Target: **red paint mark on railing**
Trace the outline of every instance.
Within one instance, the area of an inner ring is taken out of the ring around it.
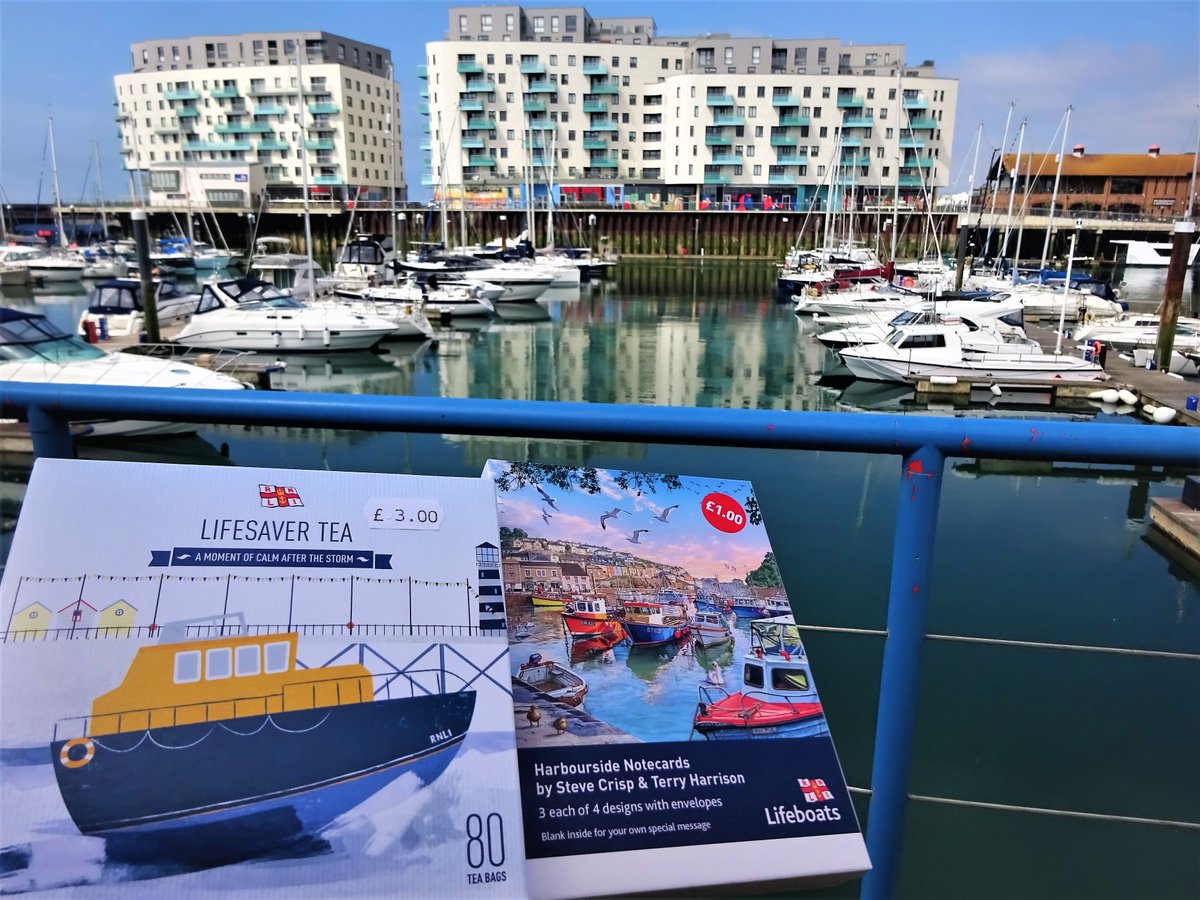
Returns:
[[[1036,442],[1040,433],[1038,429],[1030,427],[1031,438],[1031,442]]]

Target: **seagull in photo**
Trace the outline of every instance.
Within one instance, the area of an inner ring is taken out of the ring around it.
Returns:
[[[543,510],[542,515],[543,521],[548,524],[550,519],[554,517]]]
[[[540,485],[534,484],[535,488],[541,496],[543,502],[553,509],[558,510],[558,508],[555,503],[555,498],[552,498]]]
[[[644,533],[648,533],[648,529],[638,529],[633,532],[632,536],[627,536],[627,541],[634,544],[640,544],[640,535]]]
[[[602,529],[606,530],[606,519],[615,518],[621,513],[629,514],[628,511],[615,507],[611,511],[601,514],[600,519],[600,524]]]
[[[677,504],[665,508],[659,515],[652,517],[662,522],[667,523],[672,510],[678,508]]]

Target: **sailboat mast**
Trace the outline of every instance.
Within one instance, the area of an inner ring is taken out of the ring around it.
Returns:
[[[973,159],[972,172],[968,188],[968,199],[965,219],[969,221],[970,217],[971,202],[974,192],[974,184],[977,174],[977,168],[983,133],[983,123],[981,122],[978,127],[975,142],[975,147]]]
[[[1065,117],[1055,178],[1052,195],[1041,260],[1040,268],[1045,268],[1048,257],[1057,197],[1065,153],[1065,147],[1072,106],[1068,106]]]
[[[300,141],[303,196],[303,213],[304,217],[308,281],[315,300],[316,294],[316,283],[314,275],[313,242],[312,238],[309,181],[309,168],[307,148],[308,133],[305,114],[303,63],[307,50],[307,39],[301,34],[297,40],[297,69],[299,114],[302,127]]]
[[[1008,202],[1005,227],[1002,242],[1002,247],[998,257],[1005,258],[1007,254],[1007,250],[1011,227],[1011,221],[1017,187],[1017,180],[1019,173],[1024,134],[1027,121],[1023,119],[1019,129],[1016,159],[1011,176],[1012,182]],[[999,168],[1002,167],[1003,153],[998,160],[997,178],[999,178]]]
[[[56,156],[55,141],[53,125],[53,117],[48,117],[49,142],[51,157],[55,204],[54,209],[55,221],[60,247],[67,247],[68,243],[66,239],[61,208],[61,197]]]
[[[107,222],[107,216],[106,205],[102,174],[99,146],[98,142],[94,142],[94,152],[96,159],[99,196],[102,219],[101,223],[103,238],[106,242],[109,238]]]
[[[990,257],[990,243],[995,221],[995,210],[998,191],[993,190],[991,200],[989,214],[989,224],[983,249],[985,258]],[[1010,103],[999,153],[1001,160],[1007,144],[1007,139],[1015,102],[1010,100]],[[998,187],[999,170],[997,168],[997,185]]]
[[[554,171],[556,163],[556,132],[552,132],[551,137],[549,162],[547,166],[548,201],[547,212],[547,244],[552,252],[555,245],[553,216],[555,203],[554,184]]]

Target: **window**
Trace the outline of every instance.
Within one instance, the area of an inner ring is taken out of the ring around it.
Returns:
[[[232,671],[232,652],[230,647],[208,649],[206,653],[205,664],[205,674],[206,680],[217,680],[231,677]]]
[[[551,28],[550,29],[552,33],[558,33],[559,29],[559,16],[551,16],[550,19]]]
[[[757,138],[764,136],[764,130],[763,126],[755,126],[754,135]]]
[[[506,14],[505,18],[505,22],[506,30],[510,32],[514,30],[515,23],[513,14]]]
[[[637,57],[629,57],[629,68],[637,68]]]
[[[460,33],[467,33],[469,29],[468,28],[468,17],[465,15],[459,15],[459,29]]]
[[[757,688],[762,688],[764,685],[763,668],[756,664],[748,663],[744,665],[743,682],[746,686]]]
[[[200,652],[196,650],[177,653],[175,657],[174,676],[174,683],[191,683],[200,681]]]
[[[753,118],[757,117],[757,106],[750,106],[748,109],[748,117]]]
[[[761,46],[753,46],[751,50],[751,64],[758,65],[761,61]]]
[[[734,52],[732,47],[726,47],[724,50],[724,61],[727,66],[732,65],[734,60]]]
[[[757,164],[752,167],[752,174],[755,176],[760,176],[762,173],[762,168],[761,164]]]
[[[264,674],[275,674],[287,671],[289,667],[290,647],[288,642],[275,642],[264,645],[265,662],[264,669]]]
[[[483,14],[481,17],[480,26],[482,31],[487,32],[492,31],[492,15],[488,14]]]
[[[542,16],[535,16],[533,19],[534,33],[543,33],[545,30],[545,18]]]
[[[572,33],[577,30],[577,15],[567,15],[565,18],[565,32]]]
[[[817,65],[825,65],[827,62],[827,48],[823,47],[818,48],[818,58]]]
[[[779,690],[804,691],[809,690],[809,683],[806,671],[802,669],[787,669],[777,668],[772,671],[772,689]]]

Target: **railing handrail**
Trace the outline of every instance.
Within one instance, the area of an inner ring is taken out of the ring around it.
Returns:
[[[590,440],[598,437],[642,443],[689,444],[791,450],[835,450],[903,455],[928,447],[947,457],[1026,459],[1200,467],[1200,432],[1186,427],[1134,427],[1101,423],[985,419],[865,413],[716,409],[590,403],[425,397],[355,396],[285,392],[233,392],[218,390],[0,382],[0,414],[10,417],[34,406],[55,418],[105,418],[228,424],[255,424]]]

